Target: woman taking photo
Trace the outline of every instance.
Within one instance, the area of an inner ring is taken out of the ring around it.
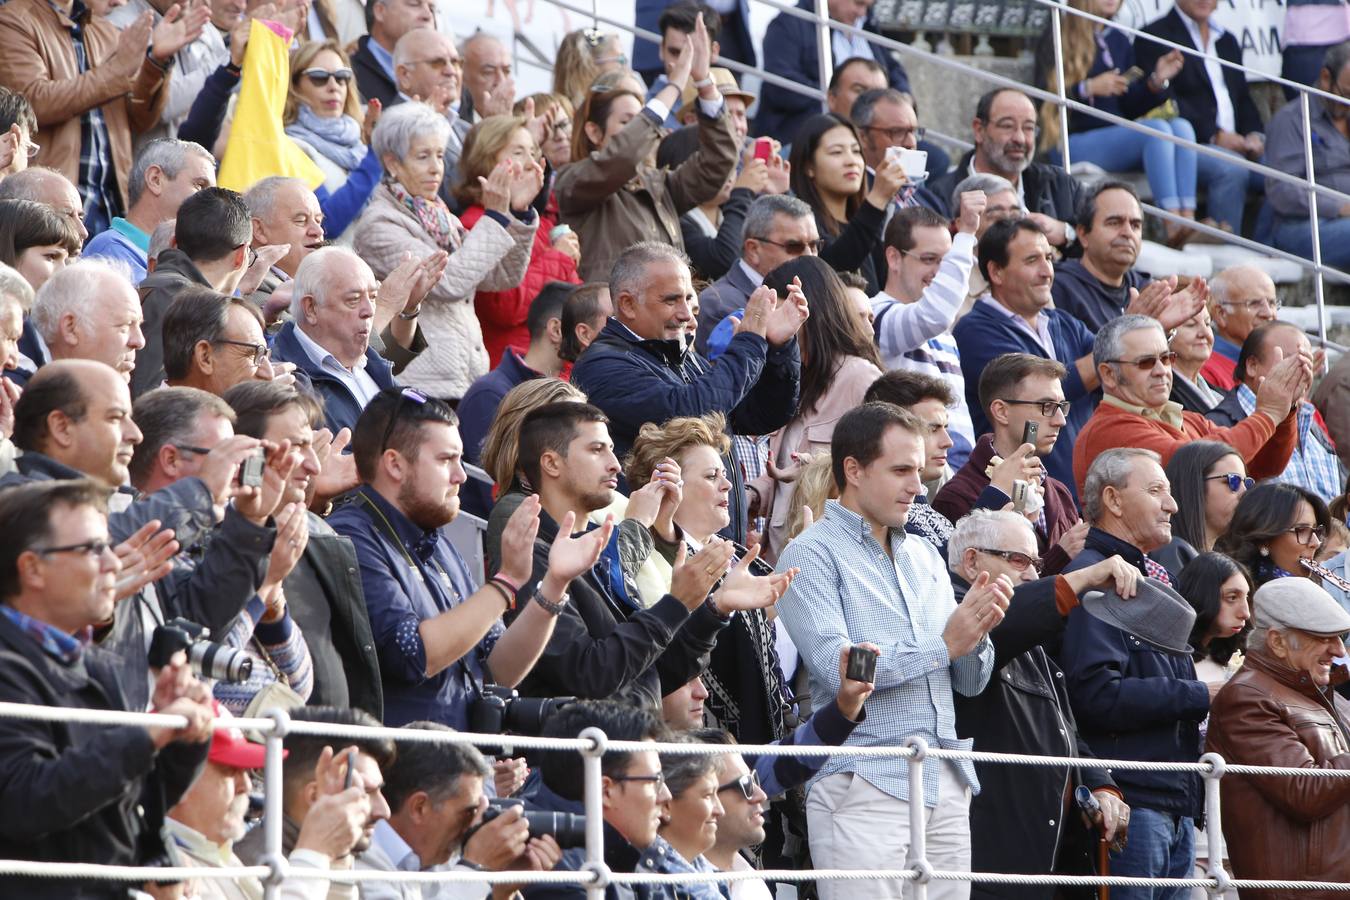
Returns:
[[[551,281],[580,284],[574,259],[550,243],[549,234],[555,223],[543,215],[535,233],[528,266],[522,281],[514,287],[499,291],[478,290],[473,299],[492,369],[500,363],[508,347],[523,356],[529,348],[529,334],[526,322],[529,306],[544,285]],[[524,169],[540,163],[540,152],[524,118],[509,116],[491,116],[477,123],[466,137],[459,165],[461,180],[453,193],[463,212],[460,218],[464,228],[473,229],[484,216],[483,187],[495,168],[508,161]]]
[[[1184,446],[1173,455],[1165,469],[1178,510],[1171,518],[1173,538],[1182,538],[1200,552],[1213,550],[1217,540],[1228,528],[1240,498],[1254,486],[1254,480],[1247,476],[1244,460],[1229,445],[1214,441],[1195,441]]]
[[[875,171],[870,184],[857,130],[850,122],[831,112],[809,118],[798,132],[793,143],[790,162],[792,192],[812,208],[822,243],[819,256],[838,272],[857,270],[866,278],[870,296],[880,292],[886,273],[875,270],[874,253],[882,241],[888,206],[907,183],[898,160],[886,159]]]
[[[372,136],[372,148],[388,173],[357,224],[354,250],[367,261],[377,278],[384,279],[402,262],[408,250],[420,258],[444,250],[451,255],[447,266],[417,312],[429,346],[401,373],[402,382],[437,397],[458,400],[475,379],[489,371],[489,358],[471,300],[478,290],[504,291],[519,286],[528,269],[539,217],[529,205],[542,187],[543,169],[535,162],[522,165],[506,158],[479,180],[479,201],[485,211],[471,230],[466,228],[437,194],[444,174],[448,121],[425,104],[408,101],[384,113]]]
[[[1214,549],[1231,557],[1252,574],[1253,590],[1278,577],[1314,577],[1301,561],[1313,560],[1327,533],[1330,519],[1327,506],[1320,497],[1296,485],[1270,482],[1257,485],[1244,493],[1238,502],[1228,529],[1217,541]]]
[[[708,75],[710,52],[707,33],[700,17],[686,53],[681,54],[668,83],[645,106],[641,95],[624,88],[599,90],[600,84],[591,87],[573,125],[573,162],[560,172],[555,187],[561,219],[577,233],[582,250],[580,275],[586,281],[607,280],[613,262],[625,248],[639,241],[657,240],[684,249],[679,216],[716,196],[737,163],[738,149],[726,105]],[[662,137],[662,122],[688,83],[705,83],[698,94],[700,149],[672,171],[657,169],[651,162]]]

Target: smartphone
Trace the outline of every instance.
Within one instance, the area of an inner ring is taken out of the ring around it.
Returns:
[[[1132,66],[1123,73],[1122,74],[1127,83],[1132,83],[1145,76],[1145,72],[1138,66]]]
[[[754,159],[768,161],[773,154],[772,139],[760,137],[755,140],[753,154]]]
[[[351,787],[353,783],[354,773],[357,760],[357,751],[354,749],[347,752],[347,765],[344,783],[344,790]]]
[[[1013,510],[1018,513],[1024,513],[1026,509],[1028,493],[1028,481],[1018,479],[1013,482],[1012,502]]]
[[[846,677],[850,680],[870,683],[875,681],[878,652],[870,649],[858,646],[854,646],[849,649],[846,664]]]
[[[245,487],[261,487],[263,480],[262,476],[266,458],[265,450],[260,448],[258,451],[244,460],[240,465],[238,476],[238,485]]]
[[[1038,424],[1029,420],[1024,426],[1021,443],[1036,446],[1037,442],[1038,428]]]

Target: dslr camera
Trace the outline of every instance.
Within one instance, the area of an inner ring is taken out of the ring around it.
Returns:
[[[487,683],[470,706],[469,724],[471,732],[483,734],[499,734],[508,732],[525,735],[539,735],[550,717],[559,710],[575,701],[576,697],[538,698],[522,698],[514,689]]]
[[[586,816],[565,812],[537,810],[524,810],[522,817],[527,824],[529,835],[533,838],[551,834],[562,850],[585,847]],[[492,798],[483,813],[480,823],[472,828],[464,837],[465,843],[482,827],[495,819],[512,806],[524,807],[524,802],[518,799]]]
[[[251,676],[253,660],[244,652],[210,640],[210,631],[203,626],[181,618],[174,618],[154,630],[148,654],[150,667],[160,668],[168,664],[173,655],[180,650],[184,651],[192,668],[197,675],[215,680],[237,683],[246,681]]]

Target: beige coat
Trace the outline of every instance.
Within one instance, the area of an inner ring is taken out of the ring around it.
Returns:
[[[504,291],[516,287],[526,274],[538,219],[529,225],[513,219],[508,229],[486,214],[471,230],[465,230],[452,215],[459,236],[444,273],[422,305],[420,323],[429,347],[403,371],[399,380],[436,397],[460,399],[472,382],[489,370],[489,359],[473,304],[476,291]],[[378,186],[354,228],[354,250],[370,265],[377,278],[384,279],[399,263],[405,250],[420,258],[439,250],[413,213],[400,203],[386,184]]]

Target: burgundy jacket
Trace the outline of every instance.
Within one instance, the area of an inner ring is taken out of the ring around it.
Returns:
[[[992,433],[979,437],[967,462],[938,492],[931,502],[932,507],[955,523],[974,508],[1000,510],[1012,499],[991,484],[986,470],[994,454]],[[1061,536],[1078,522],[1080,517],[1070,488],[1062,482],[1047,476],[1045,487],[1045,532],[1036,527],[1039,551],[1045,562],[1043,575],[1058,574],[1071,560],[1058,543]]]

